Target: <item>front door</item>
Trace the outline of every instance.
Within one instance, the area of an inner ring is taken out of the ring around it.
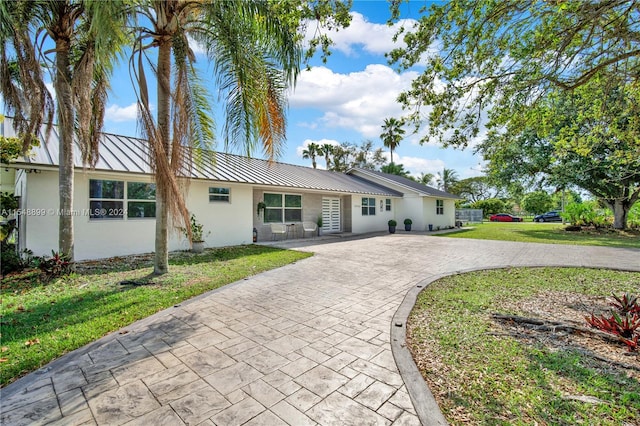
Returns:
[[[340,199],[341,198],[333,198],[323,197],[322,202],[322,214],[323,224],[322,231],[328,233],[341,231]]]

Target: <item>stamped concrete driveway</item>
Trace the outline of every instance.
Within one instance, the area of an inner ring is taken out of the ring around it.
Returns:
[[[291,247],[316,252],[313,257],[231,285],[162,312],[59,359],[2,390],[1,424],[120,425],[308,425],[419,425],[421,417],[425,423],[440,421],[428,395],[412,392],[413,402],[391,352],[392,320],[407,293],[436,276],[485,267],[532,265],[569,265],[640,270],[640,250],[454,239],[404,233],[351,240],[310,240],[285,243]]]

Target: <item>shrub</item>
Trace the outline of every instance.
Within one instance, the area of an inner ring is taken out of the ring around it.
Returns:
[[[574,225],[579,226],[592,226],[596,228],[610,227],[613,222],[612,215],[610,210],[599,207],[596,201],[589,201],[581,203],[570,203],[565,208],[565,212],[561,214],[563,218]]]
[[[408,218],[406,218],[403,223],[405,224],[403,225],[410,225],[412,224],[412,220]]]
[[[0,195],[0,205],[3,211],[8,213],[17,209],[19,205],[18,197],[8,192],[2,192]]]
[[[628,293],[620,297],[613,295],[614,301],[609,304],[614,308],[609,317],[603,315],[597,317],[593,314],[586,318],[587,323],[593,327],[610,334],[618,336],[623,343],[627,345],[628,349],[632,351],[637,349],[640,339],[640,304],[638,304],[638,297]]]
[[[494,198],[492,199],[480,200],[472,204],[472,208],[477,209],[483,209],[483,215],[487,217],[493,214],[504,212],[508,210],[506,203],[499,199]]]
[[[69,256],[65,254],[61,254],[52,250],[52,257],[44,256],[35,258],[34,262],[40,270],[45,281],[49,281],[52,279],[60,276],[69,274],[72,270],[73,266],[73,262],[71,262]]]
[[[609,304],[617,311],[623,314],[631,313],[634,314],[640,314],[640,303],[638,303],[638,297],[630,294],[631,293],[626,293],[620,297],[613,295],[614,301]]]
[[[397,226],[397,222],[394,220],[392,219],[388,221],[388,226]]]
[[[15,245],[13,244],[8,244],[3,242],[0,246],[0,253],[1,261],[0,263],[2,276],[9,273],[22,271],[33,266],[33,261],[32,252],[26,249],[22,251],[22,256],[16,252]]]

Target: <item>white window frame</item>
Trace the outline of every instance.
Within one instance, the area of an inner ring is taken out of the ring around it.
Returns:
[[[301,223],[303,215],[302,208],[302,194],[288,193],[270,192],[266,192],[262,195],[266,200],[266,195],[276,195],[281,196],[281,206],[275,207],[265,206],[264,219],[264,223]],[[268,217],[267,212],[269,210],[281,210],[281,221],[276,221],[268,220],[267,217]],[[286,206],[286,196],[292,196],[299,197],[300,201],[300,207],[296,207]],[[294,210],[298,210],[301,212],[299,214],[300,220],[287,220],[286,218],[288,209],[290,211]]]
[[[156,199],[138,199],[128,198],[128,190],[129,184],[133,184],[137,183],[144,184],[149,184],[149,182],[133,181],[128,181],[120,179],[106,178],[98,178],[94,179],[89,179],[89,219],[92,221],[115,220],[130,220],[153,219],[155,220],[156,216],[135,217],[128,217],[129,202],[144,203],[155,203]],[[93,181],[104,181],[122,183],[122,196],[119,198],[91,197],[91,186]],[[119,204],[107,207],[92,205],[93,202],[97,202],[114,203]]]
[[[211,186],[208,191],[209,201],[211,203],[231,203],[231,187],[221,187]],[[228,193],[220,193],[212,192],[212,190],[226,190]],[[212,199],[212,195],[214,197],[218,197],[221,199]]]
[[[371,197],[362,197],[361,202],[361,212],[362,216],[375,216],[376,214],[376,202],[375,198]]]
[[[149,218],[150,219],[154,219],[156,218],[155,214],[157,214],[154,209],[154,216],[129,216],[131,202],[142,203],[155,204],[156,200],[155,193],[153,199],[141,199],[129,198],[129,184],[142,184],[147,185],[151,184],[154,185],[154,192],[156,188],[154,183],[135,181],[125,181],[125,201],[127,208],[125,212],[125,215],[127,219],[137,220]]]
[[[436,202],[436,215],[444,215],[444,200],[440,199],[437,199]]]

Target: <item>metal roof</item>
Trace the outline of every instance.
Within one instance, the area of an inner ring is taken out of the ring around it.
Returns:
[[[406,188],[409,188],[423,195],[434,197],[443,198],[462,199],[462,197],[425,185],[402,176],[384,173],[372,170],[356,168],[347,173],[358,173],[376,178],[384,182],[386,180]]]
[[[402,193],[357,176],[313,168],[218,152],[196,150],[190,164],[186,164],[184,169],[185,175],[193,178],[226,182],[321,191],[401,197]],[[151,174],[151,168],[146,141],[139,138],[103,133],[100,140],[99,158],[95,166],[96,171]],[[45,141],[44,127],[39,133],[40,146],[33,148],[30,157],[14,161],[15,166],[26,165],[31,168],[59,167],[59,133],[54,125],[47,141]],[[76,168],[84,168],[78,143],[74,137],[74,160]],[[6,119],[2,124],[2,135],[13,136],[10,119]]]

